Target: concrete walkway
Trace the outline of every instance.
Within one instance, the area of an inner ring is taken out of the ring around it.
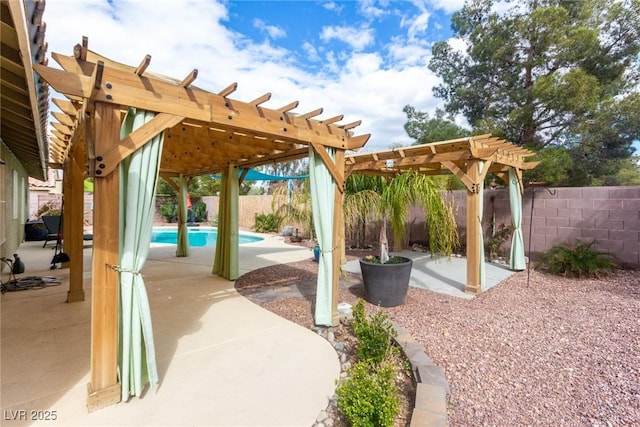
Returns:
[[[464,292],[466,281],[466,258],[451,257],[450,259],[440,256],[432,257],[428,253],[408,251],[389,254],[402,256],[412,259],[413,263],[409,285],[415,287],[471,300],[475,296]],[[514,273],[505,265],[486,262],[485,267],[485,285],[488,290]],[[352,260],[342,266],[343,270],[353,273],[361,274],[359,260]]]
[[[42,242],[26,242],[17,251],[26,264],[26,271],[22,276],[51,276],[59,278],[63,284],[58,286],[3,294],[1,305],[1,382],[3,426],[40,425],[88,426],[93,425],[116,426],[311,426],[320,411],[326,408],[340,371],[337,355],[329,343],[315,333],[281,318],[259,307],[237,293],[232,282],[210,275],[214,248],[193,248],[189,258],[174,258],[175,247],[153,247],[143,271],[152,311],[160,385],[146,392],[144,396],[89,414],[86,410],[87,385],[89,381],[90,341],[90,286],[91,248],[84,250],[86,301],[65,304],[68,287],[68,270],[48,270],[53,252],[50,248],[42,249]],[[268,236],[263,242],[240,246],[240,274],[272,264],[298,261],[312,257],[311,250],[285,244],[281,237]],[[49,421],[32,421],[32,415],[48,416]]]

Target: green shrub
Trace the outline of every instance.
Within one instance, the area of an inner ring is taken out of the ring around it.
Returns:
[[[363,300],[359,300],[353,309],[353,319],[351,327],[358,342],[358,349],[357,356],[360,361],[369,361],[375,364],[379,364],[389,355],[393,348],[392,342],[392,338],[396,333],[388,319],[387,315],[381,311],[376,312],[373,316],[367,316],[365,312],[365,305]]]
[[[198,201],[194,203],[193,202],[191,212],[194,218],[194,221],[199,223],[203,222],[207,222],[207,218],[208,214],[206,203]]]
[[[377,427],[392,426],[399,411],[399,393],[394,379],[395,371],[394,367],[386,363],[375,365],[366,361],[359,361],[348,372],[348,378],[336,389],[338,410],[345,416],[352,427]]]
[[[599,277],[605,272],[609,272],[615,268],[612,255],[606,252],[598,250],[593,247],[597,240],[592,240],[591,242],[577,241],[573,244],[567,243],[563,243],[555,246],[542,255],[542,267],[552,273],[569,277]]]
[[[253,229],[257,232],[265,233],[274,232],[278,231],[278,220],[276,214],[270,213],[272,214],[256,214]]]
[[[173,200],[169,199],[161,204],[159,208],[161,216],[169,223],[175,222],[174,221],[177,216],[177,206]]]

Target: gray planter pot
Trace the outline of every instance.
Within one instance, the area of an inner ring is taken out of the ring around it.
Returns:
[[[405,304],[412,267],[412,260],[404,257],[399,257],[407,262],[396,264],[381,264],[369,262],[360,257],[360,264],[366,295],[366,299],[369,303],[386,307],[392,307]]]

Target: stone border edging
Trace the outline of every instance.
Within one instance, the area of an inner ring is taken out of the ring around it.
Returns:
[[[426,353],[424,347],[417,342],[405,329],[392,321],[393,327],[398,335],[392,338],[402,350],[410,364],[416,383],[416,392],[414,408],[411,416],[410,427],[429,426],[447,426],[447,395],[450,391],[450,387],[445,377],[443,369],[435,365]]]

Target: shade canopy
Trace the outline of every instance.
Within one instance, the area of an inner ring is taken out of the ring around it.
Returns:
[[[252,169],[240,169],[238,172],[239,176],[243,178],[243,181],[281,181],[293,179],[305,179],[309,178],[309,175],[305,175],[287,176],[268,174]],[[213,175],[213,177],[217,179],[221,179],[221,175]]]

